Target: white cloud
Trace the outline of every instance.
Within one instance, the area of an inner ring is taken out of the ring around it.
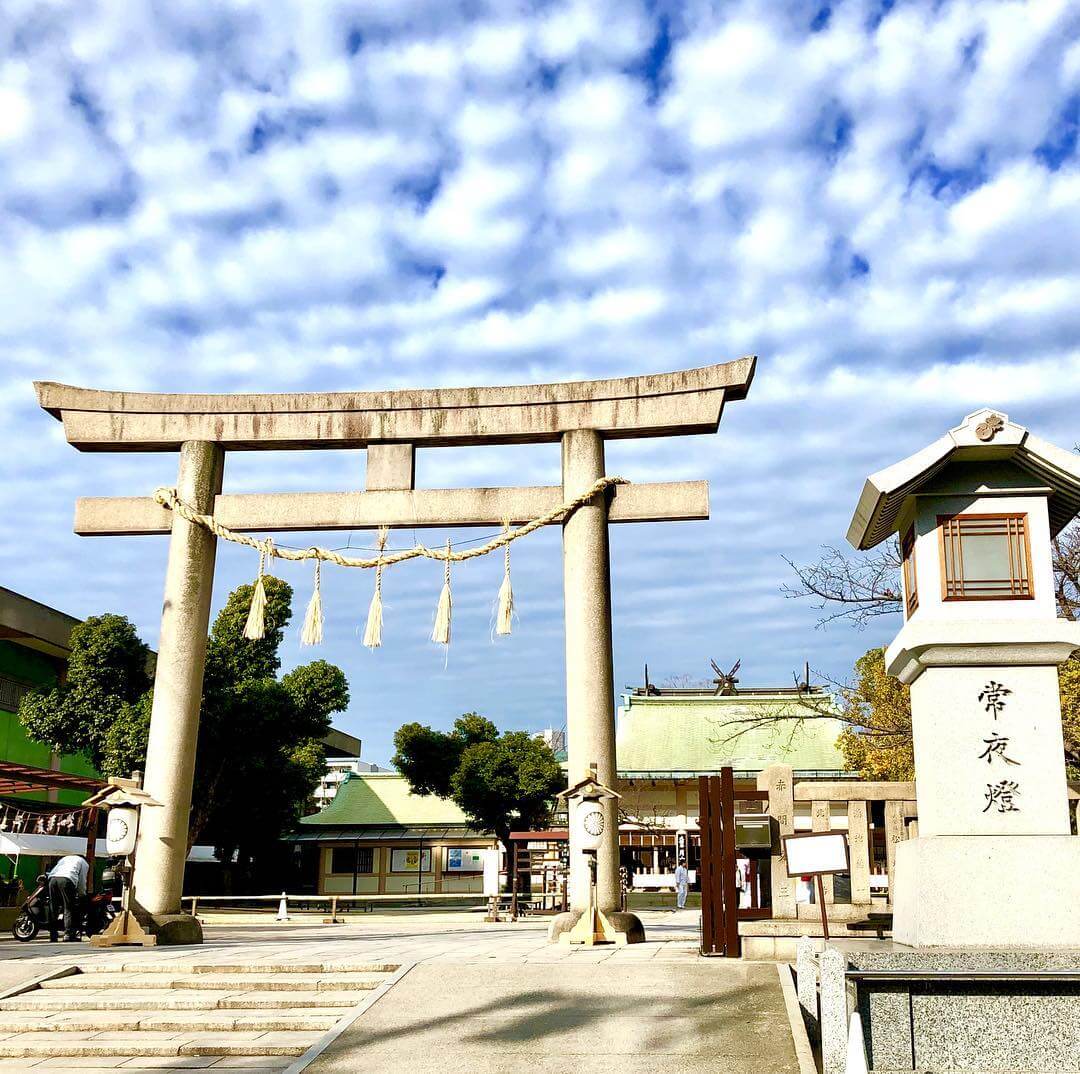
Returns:
[[[151,5],[130,4],[12,4],[0,33],[0,403],[10,440],[27,448],[0,458],[0,508],[24,521],[0,552],[4,583],[83,615],[110,606],[129,612],[153,643],[165,543],[149,539],[79,541],[69,534],[71,501],[79,493],[139,494],[173,478],[174,458],[76,455],[33,402],[32,378],[148,390],[313,390],[564,380],[679,368],[759,352],[761,364],[750,398],[728,408],[717,437],[609,445],[609,467],[634,479],[711,478],[715,521],[693,526],[624,527],[613,535],[618,676],[635,679],[643,658],[662,671],[738,648],[751,679],[782,682],[806,653],[837,674],[876,636],[812,635],[813,611],[780,601],[781,553],[807,559],[818,544],[839,541],[864,474],[922,445],[982,402],[1000,406],[1050,439],[1071,445],[1080,378],[1079,170],[1067,111],[1080,83],[1075,4],[912,0],[874,18],[878,4],[847,0],[813,33],[800,7],[761,0],[671,8],[665,37],[653,5],[585,0],[483,14],[470,5],[422,0]],[[515,550],[524,620],[514,648],[490,646],[485,626],[498,565],[461,572],[459,606],[478,631],[458,631],[450,669],[484,667],[492,677],[449,676],[424,640],[427,575],[395,574],[394,646],[358,667],[352,630],[369,580],[333,578],[330,655],[366,683],[349,721],[385,760],[389,712],[436,720],[476,706],[507,722],[559,723],[558,535],[550,532]],[[421,478],[451,485],[557,481],[556,448],[421,455]],[[356,452],[230,459],[232,488],[360,487]],[[222,553],[218,597],[252,571],[248,557],[230,548]]]

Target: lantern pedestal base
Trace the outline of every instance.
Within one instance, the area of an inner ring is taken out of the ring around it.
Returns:
[[[946,836],[922,837],[897,844],[896,853],[893,936],[896,943],[916,947],[985,948],[1080,948],[1080,900],[1076,899],[1080,871],[1080,839],[1075,836],[1023,836]]]
[[[636,914],[624,912],[613,912],[606,914],[596,911],[596,916],[602,919],[605,926],[601,938],[596,938],[591,941],[573,935],[576,928],[582,937],[589,926],[583,921],[588,915],[588,911],[572,910],[557,915],[552,919],[548,934],[548,943],[583,943],[590,946],[599,943],[613,943],[619,946],[645,942],[646,938],[643,924]],[[596,936],[595,923],[590,935]]]
[[[195,945],[203,943],[203,930],[198,919],[189,914],[171,914],[154,917],[141,913],[137,916],[134,911],[122,910],[104,931],[92,937],[89,942],[94,947]]]

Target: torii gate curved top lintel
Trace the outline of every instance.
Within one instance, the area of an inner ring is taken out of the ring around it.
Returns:
[[[593,429],[609,439],[716,432],[725,400],[745,398],[754,373],[755,358],[751,356],[736,361],[683,371],[612,379],[522,386],[403,390],[376,392],[243,394],[137,393],[79,388],[51,382],[35,382],[40,406],[62,421],[69,443],[83,451],[177,451],[183,443],[195,440],[217,443],[227,450],[338,449],[380,443],[410,443],[423,447],[559,441],[563,433],[576,429]]]
[[[221,395],[109,392],[38,381],[39,405],[63,423],[68,442],[83,452],[179,451],[178,497],[194,509],[233,530],[261,532],[406,526],[414,528],[502,524],[537,518],[586,493],[604,476],[604,440],[706,433],[717,429],[725,401],[745,398],[754,374],[755,357],[696,369],[615,379],[527,386],[373,392]],[[133,887],[136,909],[159,943],[199,941],[198,922],[179,913],[216,545],[214,534],[145,497],[80,498],[74,528],[80,535],[171,534],[144,787],[161,804],[141,817]],[[619,484],[562,518],[565,615],[568,773],[571,785],[591,774],[609,786],[616,782],[608,540],[607,523],[708,518],[707,482]],[[562,487],[415,489],[416,447],[557,442],[562,444]],[[335,449],[364,447],[367,455],[366,492],[222,495],[224,456],[231,450]],[[603,845],[597,855],[597,904],[625,935],[644,937],[633,915],[619,915],[618,822],[613,802],[608,802]],[[589,870],[571,831],[570,914],[553,926],[553,935],[567,931],[589,903]]]

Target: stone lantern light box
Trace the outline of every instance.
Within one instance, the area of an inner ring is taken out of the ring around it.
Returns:
[[[886,670],[910,686],[920,836],[897,846],[894,935],[898,942],[919,946],[1080,945],[1080,840],[1070,834],[1057,669],[1080,645],[1080,625],[1057,617],[1050,541],[1080,512],[1080,457],[1039,439],[998,411],[983,408],[920,452],[870,476],[865,485],[847,535],[854,547],[866,550],[897,534],[901,544],[904,625],[886,652]],[[1038,878],[1040,914],[1033,914],[1032,881]]]

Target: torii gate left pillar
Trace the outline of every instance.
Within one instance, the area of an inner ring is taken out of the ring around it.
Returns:
[[[189,822],[217,539],[211,532],[174,515],[171,528],[144,783],[144,788],[162,807],[141,810],[133,892],[137,907],[153,920],[159,943],[200,943],[203,931],[196,918],[180,913],[183,878],[188,849]],[[215,499],[222,487],[224,452],[214,443],[190,441],[181,446],[177,482],[177,495],[201,513],[212,514]]]
[[[497,526],[536,518],[604,477],[604,440],[714,432],[726,400],[746,397],[756,361],[750,358],[682,372],[599,381],[517,387],[359,393],[267,395],[166,395],[96,391],[49,383],[36,384],[40,405],[63,422],[69,442],[82,451],[179,451],[177,487],[180,498],[234,531],[273,532],[409,527]],[[135,859],[135,911],[161,944],[200,942],[199,924],[180,909],[216,541],[213,535],[180,519],[148,497],[79,499],[74,530],[82,535],[171,534],[144,788],[164,807],[144,812]],[[592,768],[607,785],[616,785],[608,523],[702,519],[709,517],[706,481],[623,485],[597,495],[563,522],[569,782],[581,781]],[[417,490],[414,486],[414,448],[529,442],[562,443],[562,487]],[[367,448],[366,492],[229,495],[220,492],[227,450],[342,449]],[[598,858],[597,903],[629,942],[644,936],[634,915],[619,915],[619,823],[610,805]],[[553,926],[552,937],[570,926],[589,901],[588,868],[571,832],[570,914]]]

